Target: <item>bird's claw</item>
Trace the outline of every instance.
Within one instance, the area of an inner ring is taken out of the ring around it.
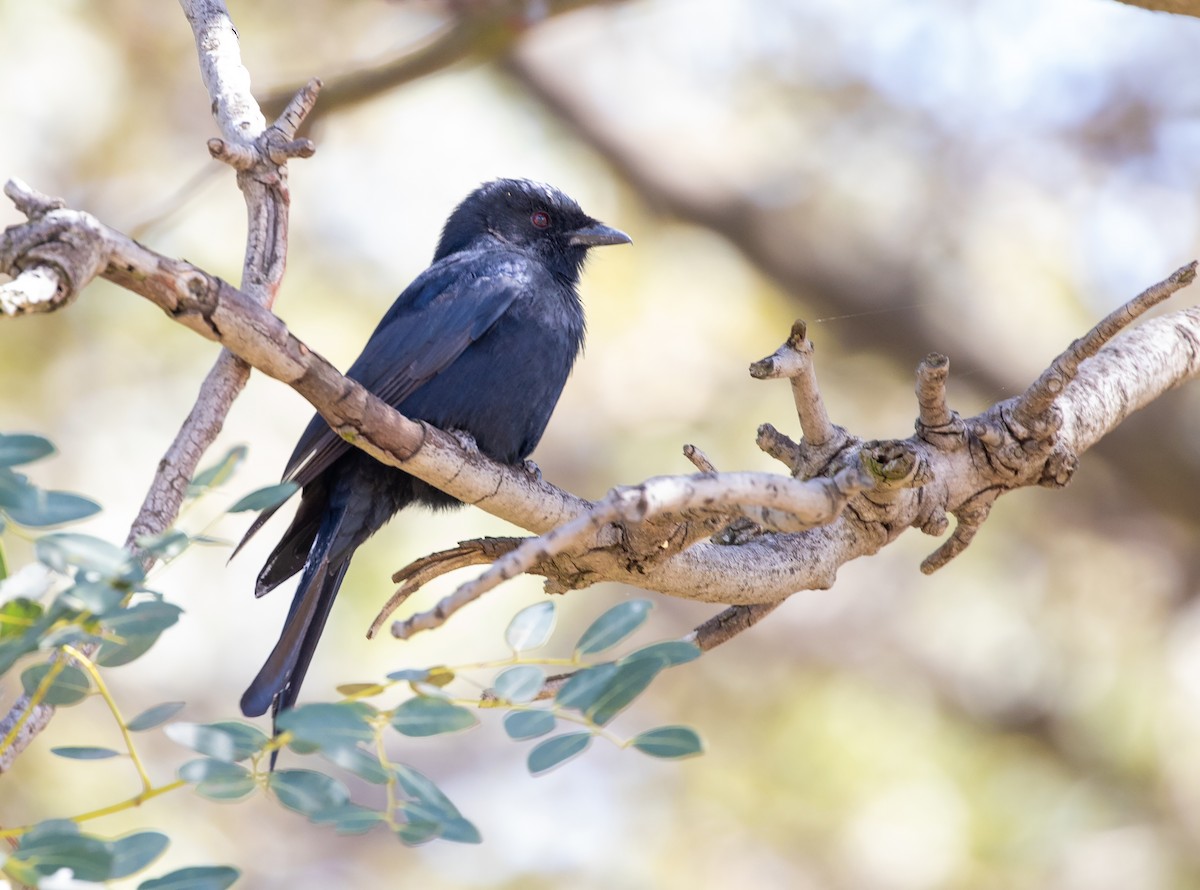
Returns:
[[[522,465],[523,471],[532,479],[536,482],[540,482],[544,479],[539,466],[533,460],[525,459]]]
[[[479,453],[479,449],[475,437],[465,430],[457,429],[452,429],[448,431],[465,451],[475,454]]]

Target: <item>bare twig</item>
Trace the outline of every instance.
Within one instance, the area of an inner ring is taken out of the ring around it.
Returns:
[[[464,567],[491,564],[500,556],[515,549],[523,539],[514,537],[487,537],[460,542],[456,548],[431,554],[416,560],[393,574],[392,581],[401,585],[378,613],[368,629],[367,638],[373,638],[390,615],[405,602],[412,593],[435,578]]]
[[[452,614],[500,584],[581,545],[586,546],[607,526],[618,523],[628,525],[644,523],[651,519],[692,509],[719,508],[723,514],[742,510],[760,524],[797,531],[828,524],[839,516],[850,496],[869,487],[875,480],[860,463],[843,469],[835,477],[802,481],[767,474],[745,473],[709,474],[681,477],[660,477],[636,486],[616,490],[585,514],[539,537],[523,541],[516,549],[495,561],[491,568],[476,579],[461,586],[432,609],[393,624],[392,634],[405,640],[418,632],[442,625]]]

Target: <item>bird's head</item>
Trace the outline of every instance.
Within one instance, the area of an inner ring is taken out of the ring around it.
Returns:
[[[588,249],[592,247],[631,242],[629,235],[602,224],[585,213],[575,201],[561,191],[545,184],[523,179],[500,179],[482,185],[464,200],[449,217],[434,257],[435,261],[462,250],[491,246],[505,246],[533,252],[555,271],[573,280],[577,279]]]

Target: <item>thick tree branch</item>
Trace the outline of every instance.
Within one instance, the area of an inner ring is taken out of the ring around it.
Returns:
[[[909,439],[866,443],[849,436],[818,474],[824,484],[859,464],[872,477],[869,489],[837,487],[847,498],[844,509],[825,511],[821,526],[801,531],[770,530],[733,543],[711,537],[732,519],[747,515],[771,528],[774,516],[745,510],[746,503],[804,518],[804,498],[785,478],[768,474],[722,474],[652,480],[643,491],[703,486],[703,498],[661,499],[654,508],[625,513],[609,501],[593,506],[518,469],[494,464],[447,434],[404,418],[343,376],[293,336],[275,316],[232,287],[183,262],[159,256],[82,213],[59,208],[7,233],[0,253],[15,269],[35,264],[10,246],[53,245],[68,282],[78,283],[97,252],[105,261],[103,276],[152,300],[172,317],[301,392],[340,434],[385,463],[398,466],[455,496],[541,535],[577,519],[570,532],[527,546],[520,563],[547,577],[550,590],[573,590],[603,580],[616,580],[680,597],[736,605],[775,603],[800,590],[828,588],[845,561],[878,551],[911,525],[933,533],[946,527],[946,514],[956,514],[964,531],[934,560],[940,565],[966,545],[997,495],[1026,485],[1065,485],[1081,453],[1136,408],[1200,371],[1200,310],[1192,309],[1146,322],[1137,330],[1120,334],[1085,361],[1060,360],[1078,368],[1041,416],[1017,418],[1039,400],[1042,385],[962,422],[946,407],[938,378],[946,371],[939,360],[924,362],[917,379],[922,423]],[[1128,307],[1104,322],[1084,341],[1088,352],[1135,316]],[[1195,276],[1193,264],[1149,291],[1158,299],[1181,288]],[[766,500],[744,496],[746,481],[771,493]],[[806,345],[794,333],[780,350],[804,351]],[[25,190],[9,186],[20,200],[31,200]],[[72,248],[79,252],[79,271],[70,262]]]

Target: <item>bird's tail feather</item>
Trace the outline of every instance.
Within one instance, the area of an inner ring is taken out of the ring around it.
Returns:
[[[245,716],[260,716],[274,705],[274,712],[290,707],[294,702],[349,563],[349,553],[331,563],[330,552],[341,530],[344,510],[331,510],[325,515],[318,528],[280,638],[260,671],[242,696],[241,709]]]

